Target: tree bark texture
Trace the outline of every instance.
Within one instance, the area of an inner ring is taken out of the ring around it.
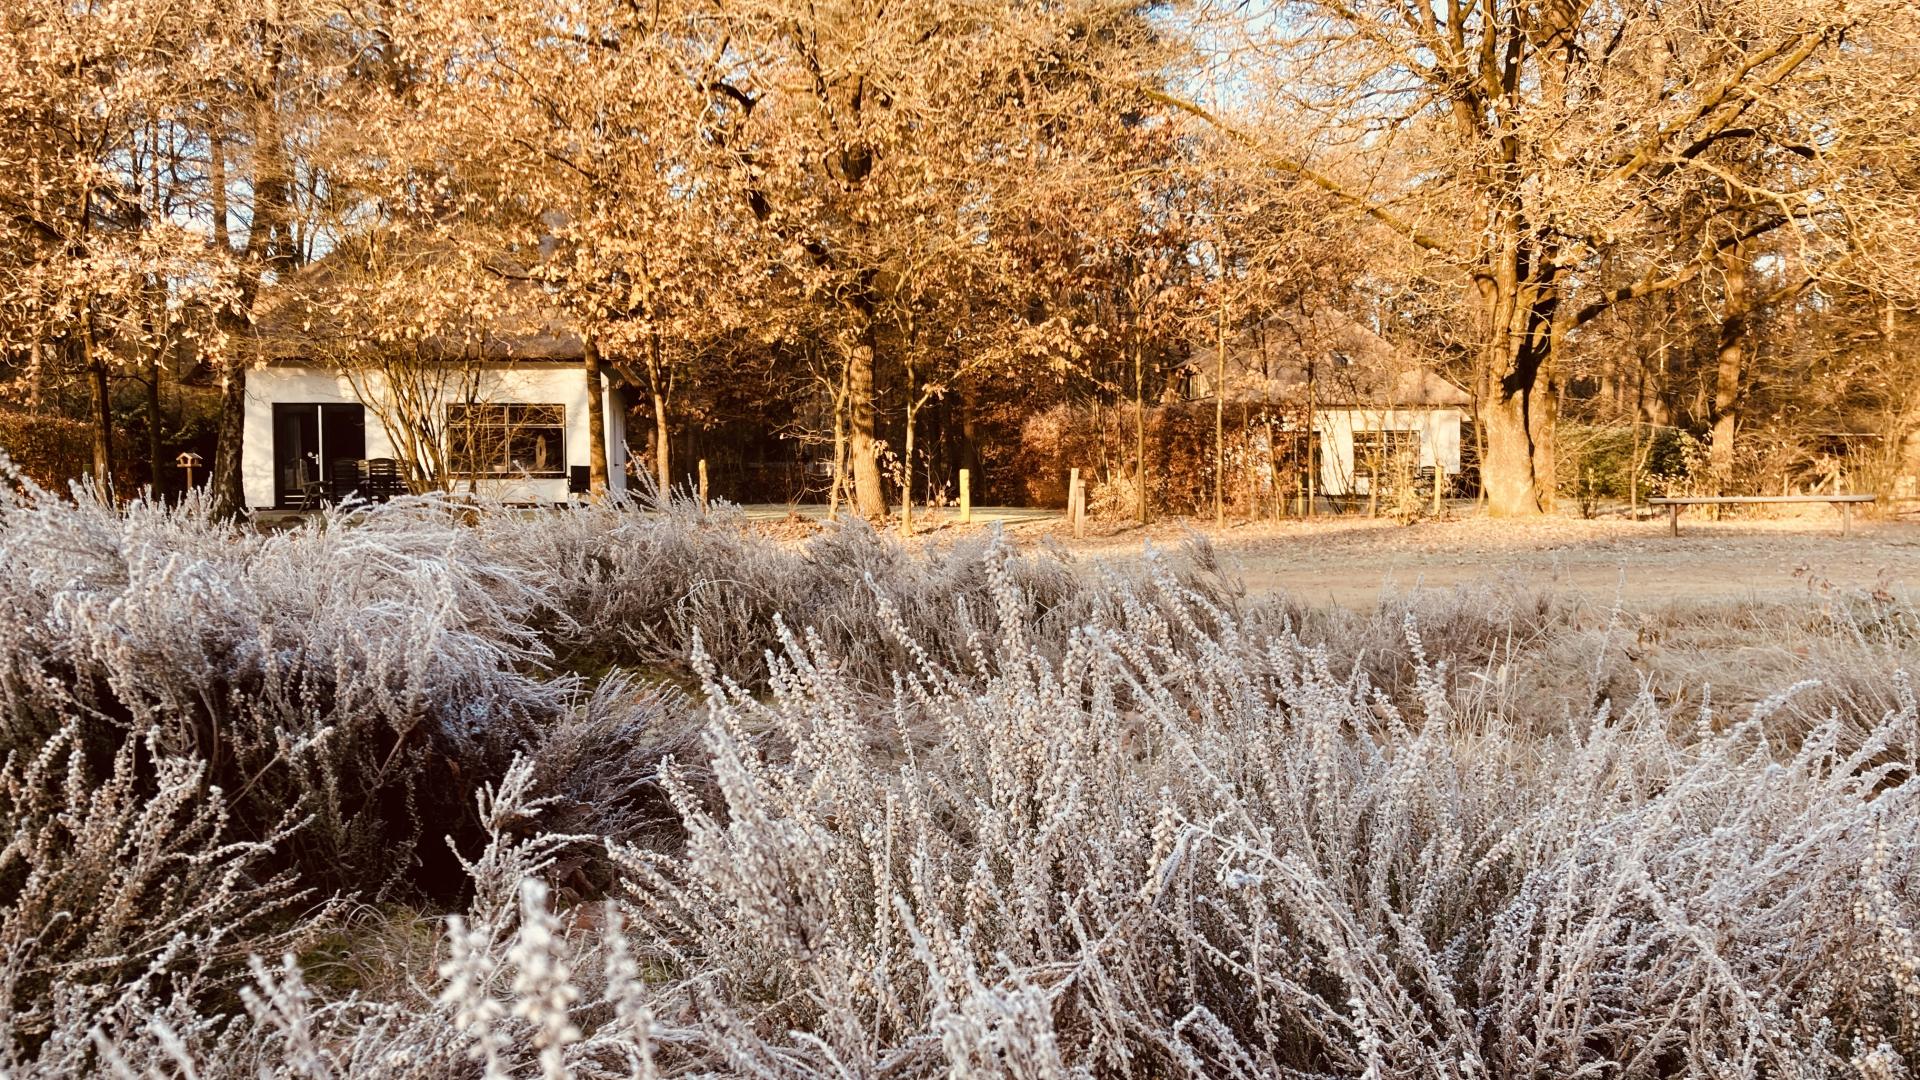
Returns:
[[[669,435],[668,392],[661,358],[659,337],[656,333],[650,338],[649,373],[655,428],[654,453],[654,473],[658,492],[663,499],[671,489],[671,461]]]
[[[298,254],[293,245],[288,220],[292,188],[277,102],[270,82],[256,91],[253,103],[254,169],[251,184],[255,204],[244,251],[240,255],[240,295],[232,307],[223,309],[218,318],[230,340],[238,341],[247,335],[249,317],[265,271],[284,274],[296,267]],[[213,513],[224,516],[234,516],[246,510],[242,466],[247,371],[249,362],[243,346],[226,360],[215,459],[209,477]],[[224,237],[227,205],[223,152],[216,137],[212,178],[216,244]],[[282,59],[276,48],[268,70],[278,72]]]
[[[111,498],[113,494],[112,416],[109,375],[105,356],[93,339],[90,314],[82,314],[82,343],[86,361],[92,418],[92,475],[97,488]]]
[[[586,381],[589,440],[589,483],[591,497],[596,501],[605,497],[608,486],[608,463],[603,396],[604,388],[598,344],[592,334],[583,337],[582,361]]]
[[[1481,426],[1486,438],[1481,477],[1490,515],[1505,517],[1526,516],[1552,512],[1555,502],[1554,433],[1558,404],[1553,365],[1559,290],[1556,272],[1541,266],[1545,258],[1522,236],[1515,212],[1495,214],[1495,219],[1507,221],[1504,251],[1478,283],[1489,313],[1489,334],[1482,362]]]
[[[1717,329],[1715,378],[1709,453],[1709,463],[1716,491],[1726,495],[1733,481],[1734,451],[1740,415],[1747,332],[1751,311],[1751,296],[1747,265],[1742,253],[1736,249],[1722,264],[1725,287],[1723,313]]]
[[[855,341],[847,357],[849,452],[853,477],[855,509],[860,515],[871,519],[883,517],[888,509],[878,462],[874,376],[877,347],[877,337],[871,302],[863,297],[855,299],[851,306],[857,320]]]

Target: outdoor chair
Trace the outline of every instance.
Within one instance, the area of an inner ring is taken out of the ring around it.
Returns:
[[[295,470],[295,490],[290,500],[295,508],[304,512],[315,509],[326,500],[327,486],[320,476],[318,463],[303,460],[297,463]]]
[[[357,493],[363,485],[363,478],[366,465],[366,460],[340,459],[333,462],[329,496],[333,502],[340,502]]]
[[[367,461],[364,493],[372,500],[384,502],[396,496],[406,494],[407,488],[397,460],[390,458],[375,458]]]

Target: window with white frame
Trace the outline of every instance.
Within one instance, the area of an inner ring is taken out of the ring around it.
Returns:
[[[475,404],[449,405],[447,416],[448,462],[454,477],[475,479],[525,477],[556,478],[567,475],[564,448],[565,408],[559,404]]]
[[[1420,433],[1415,430],[1358,430],[1353,434],[1356,466],[1360,468],[1410,460],[1418,462],[1421,443]]]
[[[1380,487],[1392,488],[1411,481],[1420,461],[1421,437],[1417,430],[1362,430],[1353,432],[1354,473],[1358,489],[1364,492]]]

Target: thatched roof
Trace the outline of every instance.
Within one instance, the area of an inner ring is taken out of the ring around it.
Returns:
[[[519,268],[503,260],[477,261],[445,249],[389,251],[358,242],[334,251],[266,289],[253,323],[255,353],[264,363],[339,363],[369,349],[403,347],[426,359],[516,362],[579,362],[583,345],[573,321]],[[380,283],[404,276],[413,279],[409,284],[438,307],[430,313],[408,312],[424,329],[405,329],[408,318],[384,319],[379,315]]]
[[[1227,343],[1225,395],[1229,402],[1304,403],[1310,398],[1318,406],[1460,407],[1472,402],[1466,391],[1341,312],[1329,307],[1310,312],[1275,316],[1230,337]],[[1213,397],[1219,350],[1212,341],[1196,346],[1186,363],[1194,397]]]

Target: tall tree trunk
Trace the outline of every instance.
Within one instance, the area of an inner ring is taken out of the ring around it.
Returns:
[[[1226,309],[1223,280],[1223,295],[1216,314],[1216,351],[1214,490],[1214,506],[1216,527],[1224,526],[1224,402],[1227,389],[1226,383],[1227,365]]]
[[[650,336],[648,369],[655,424],[654,457],[655,478],[659,494],[663,499],[670,490],[671,484],[667,386],[662,368],[659,337],[657,333]]]
[[[216,451],[208,479],[213,515],[233,518],[246,510],[242,471],[241,434],[245,427],[246,364],[236,360],[229,363],[222,389],[217,421]]]
[[[30,343],[28,363],[29,380],[26,398],[27,408],[38,409],[41,400],[44,373],[43,346],[40,337],[36,336]]]
[[[230,359],[221,383],[222,393],[216,420],[217,437],[214,460],[207,478],[213,513],[230,517],[245,508],[239,442],[244,425],[245,365]],[[217,132],[209,132],[209,186],[212,203],[213,242],[217,251],[224,257],[232,254],[228,222],[227,174],[222,136]]]
[[[1558,401],[1552,366],[1558,293],[1556,283],[1527,280],[1527,262],[1516,239],[1493,272],[1479,281],[1492,318],[1482,363],[1481,427],[1486,434],[1481,479],[1490,514],[1503,517],[1536,515],[1552,511],[1556,495],[1554,437]]]
[[[105,355],[94,340],[91,311],[85,311],[81,318],[81,341],[90,394],[90,404],[93,422],[92,455],[92,473],[95,484],[109,499],[113,498],[112,418],[109,375]]]
[[[908,395],[903,451],[905,466],[903,470],[904,485],[902,492],[901,523],[902,536],[912,536],[912,468],[917,410],[913,396],[915,383],[909,366],[907,379]]]
[[[1144,368],[1143,345],[1135,333],[1133,343],[1133,353],[1135,384],[1135,462],[1136,516],[1138,525],[1144,526],[1148,524],[1149,516],[1147,467],[1145,457]]]
[[[149,360],[146,384],[146,397],[147,445],[151,485],[154,497],[164,499],[166,483],[165,466],[162,457],[161,414],[161,400],[160,387],[162,370],[161,357],[163,346],[156,344]]]
[[[608,485],[608,465],[603,397],[604,389],[598,344],[594,335],[590,331],[583,336],[583,366],[586,384],[589,444],[589,484],[592,500],[599,501],[605,497]]]
[[[1654,366],[1649,371],[1643,366],[1643,385],[1640,392],[1641,404],[1645,419],[1650,428],[1649,441],[1657,437],[1658,429],[1670,426],[1672,421],[1672,411],[1669,399],[1670,387],[1670,361],[1672,346],[1663,323]],[[1669,299],[1668,312],[1672,310]]]
[[[292,249],[287,221],[292,195],[287,156],[272,82],[256,90],[253,104],[254,170],[251,182],[254,204],[244,252],[240,253],[239,298],[219,313],[218,319],[230,342],[242,340],[265,271],[283,274],[297,266],[297,252]],[[242,345],[226,358],[215,458],[209,477],[213,514],[232,517],[246,510],[242,466],[248,357]],[[228,253],[226,220],[228,211],[224,151],[219,132],[211,136],[210,186],[212,190],[215,243]],[[283,57],[276,46],[269,60],[268,70],[276,75]]]
[[[968,471],[973,491],[979,491],[981,482],[975,416],[977,391],[971,380],[964,380],[958,397],[960,440],[958,467]]]
[[[213,514],[224,517],[235,516],[245,509],[241,441],[244,429],[247,364],[235,355],[226,360],[217,421],[215,455],[208,477]],[[218,131],[209,135],[209,184],[212,202],[214,244],[222,256],[232,255],[228,223],[227,171],[224,156],[224,142]],[[238,313],[224,312],[222,320],[237,331],[242,320],[234,317]]]
[[[655,425],[654,465],[655,483],[663,497],[670,489],[670,449],[668,439],[667,400],[657,387],[651,392]]]
[[[855,312],[861,319],[855,343],[847,358],[849,449],[853,476],[855,508],[860,515],[871,519],[883,517],[888,509],[878,462],[874,376],[877,338],[871,303],[863,298],[855,301]]]
[[[1629,509],[1637,516],[1640,501],[1639,482],[1643,459],[1641,434],[1646,388],[1646,363],[1643,357],[1637,364],[1636,388],[1631,421],[1631,446],[1629,466]],[[1666,346],[1663,340],[1661,347],[1663,353]]]
[[[1735,443],[1745,362],[1746,334],[1752,307],[1747,263],[1743,253],[1736,249],[1722,263],[1725,287],[1723,316],[1717,330],[1716,368],[1709,453],[1710,468],[1716,491],[1724,495],[1732,481]]]
[[[145,384],[145,411],[150,496],[165,503],[166,474],[162,456],[161,419],[161,380],[163,363],[171,336],[170,323],[164,313],[167,287],[159,277],[148,277],[148,295],[143,318],[144,340],[149,350]],[[148,127],[149,143],[157,148],[149,160],[148,194],[154,201],[154,212],[161,212],[162,173],[157,124],[150,120]],[[148,219],[149,211],[143,203],[140,212],[143,225]]]
[[[1305,516],[1310,518],[1315,516],[1319,485],[1321,481],[1320,470],[1322,456],[1321,449],[1321,434],[1317,420],[1313,366],[1310,360],[1307,367],[1306,402],[1303,424],[1306,444],[1305,457],[1306,489]]]
[[[1555,404],[1552,387],[1543,380],[1509,378],[1493,380],[1481,418],[1486,442],[1481,474],[1490,513],[1495,516],[1530,516],[1552,511],[1554,501],[1553,452]]]
[[[849,395],[851,363],[842,363],[840,379],[833,401],[833,455],[829,499],[829,517],[836,519],[842,499],[845,493],[848,457],[848,444],[846,406]]]

